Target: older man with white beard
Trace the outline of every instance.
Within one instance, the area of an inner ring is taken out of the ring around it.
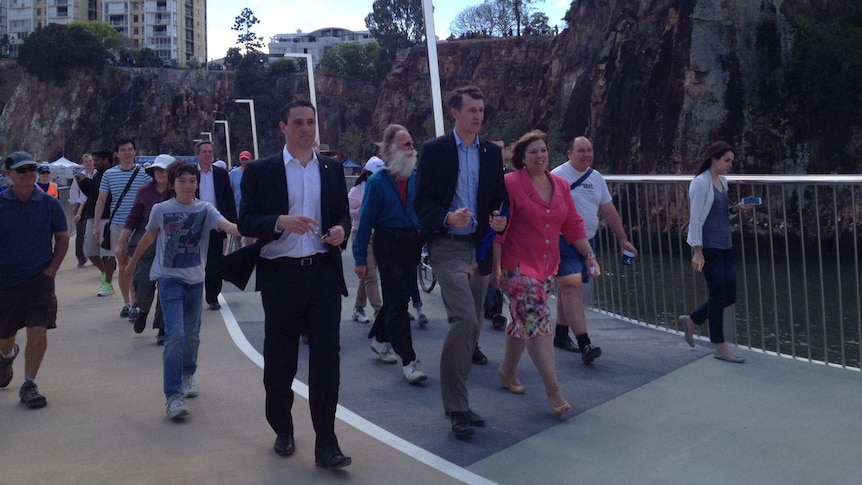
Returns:
[[[401,125],[391,124],[384,131],[379,155],[386,163],[386,168],[378,171],[368,179],[360,213],[359,229],[353,242],[353,252],[356,266],[355,271],[360,280],[366,276],[367,250],[372,228],[374,232],[374,251],[379,271],[384,304],[370,331],[371,349],[382,357],[393,351],[401,358],[404,377],[409,384],[416,385],[428,378],[418,368],[418,360],[413,349],[408,309],[410,286],[415,281],[422,243],[419,233],[420,224],[419,219],[413,208],[416,190],[416,175],[415,168],[417,157],[412,138],[407,130]],[[386,363],[396,363],[395,359],[380,359]]]

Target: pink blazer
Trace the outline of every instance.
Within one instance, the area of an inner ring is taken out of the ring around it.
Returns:
[[[509,197],[510,215],[505,233],[496,237],[495,242],[501,243],[501,268],[511,272],[519,268],[521,274],[541,281],[556,273],[560,262],[559,239],[560,233],[569,242],[587,238],[583,220],[577,211],[567,182],[562,178],[545,171],[553,183],[553,193],[549,204],[545,202],[535,188],[525,168],[505,175],[505,182]]]

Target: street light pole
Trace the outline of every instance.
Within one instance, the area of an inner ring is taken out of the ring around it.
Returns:
[[[253,146],[255,159],[259,159],[258,143],[256,129],[256,121],[254,103],[254,99],[235,99],[235,103],[245,103],[249,104],[250,112],[251,123],[253,142]]]
[[[229,132],[229,124],[227,120],[214,120],[214,124],[223,124],[224,126],[225,139],[227,156],[227,164],[229,169],[232,168],[231,153],[230,137]]]
[[[422,0],[426,30],[426,38],[429,66],[429,75],[431,84],[432,98],[432,106],[435,122],[436,137],[444,135],[444,127],[439,70],[439,66],[437,54],[436,35],[434,23],[432,0]]]
[[[209,142],[212,143],[212,132],[203,132],[199,133],[202,135],[206,135]]]
[[[316,98],[316,91],[313,67],[312,55],[305,53],[284,53],[283,57],[300,58],[304,58],[306,61],[307,76],[309,89],[309,101],[314,107],[316,113],[318,110]],[[320,142],[319,123],[315,123],[316,133],[316,139],[319,144]]]

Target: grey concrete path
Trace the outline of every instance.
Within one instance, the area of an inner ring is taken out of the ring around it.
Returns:
[[[546,409],[539,410],[541,390],[526,355],[520,369],[537,407],[534,411],[517,400],[522,397],[493,392],[493,371],[498,363],[500,333],[484,330],[483,346],[493,362],[475,372],[470,385],[492,419],[480,452],[467,452],[468,459],[443,459],[446,449],[470,450],[469,445],[449,438],[443,417],[417,407],[417,422],[434,421],[423,433],[426,449],[406,439],[403,427],[389,430],[368,408],[386,408],[384,393],[422,392],[436,409],[440,388],[432,382],[424,389],[408,388],[392,368],[382,368],[363,356],[368,343],[347,315],[352,298],[344,301],[342,366],[380,380],[372,386],[344,383],[337,430],[343,449],[355,459],[353,465],[335,474],[313,466],[313,435],[305,399],[297,398],[294,412],[298,452],[286,460],[271,452],[273,436],[263,416],[262,372],[254,360],[254,344],[240,349],[227,328],[246,327],[249,343],[255,340],[253,326],[261,314],[253,295],[226,291],[224,312],[204,311],[198,375],[201,396],[188,401],[191,414],[184,424],[165,419],[161,386],[161,347],[154,346],[154,330],[136,336],[127,320],[119,318],[120,297],[96,298],[98,276],[92,268],[76,269],[71,256],[58,274],[59,328],[49,333],[49,349],[37,382],[50,403],[45,409],[30,411],[17,403],[24,362],[16,361],[14,382],[0,393],[0,484],[103,484],[188,483],[249,484],[292,483],[423,484],[465,483],[740,484],[857,484],[862,473],[862,417],[859,412],[862,393],[859,373],[745,351],[746,365],[727,364],[710,358],[707,344],[688,351],[677,334],[640,327],[590,313],[590,328],[606,351],[594,369],[583,367],[572,354],[558,354],[558,373],[576,410],[569,419],[550,421],[522,437],[499,446],[496,439],[527,421],[545,420]],[[439,291],[425,297],[426,307],[435,317],[427,337],[431,343],[441,331]],[[429,373],[436,372],[433,356],[426,357]],[[395,416],[401,409],[383,409]]]

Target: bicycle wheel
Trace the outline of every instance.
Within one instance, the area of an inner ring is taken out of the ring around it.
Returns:
[[[419,265],[417,273],[420,287],[427,293],[432,292],[436,284],[436,275],[434,275],[433,271],[427,261],[423,260]]]

